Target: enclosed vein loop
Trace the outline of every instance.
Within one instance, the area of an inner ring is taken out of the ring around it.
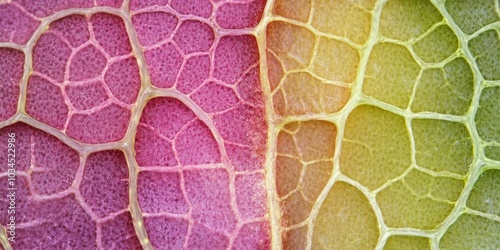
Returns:
[[[11,218],[2,218],[1,225],[15,224],[15,237],[8,243],[15,249],[113,249],[131,249],[141,247],[135,232],[128,202],[128,168],[123,152],[116,150],[104,151],[86,154],[66,145],[53,135],[20,122],[1,128],[2,138],[14,138],[13,142],[2,145],[2,152],[12,149],[13,155],[1,154],[1,161],[5,163],[1,171],[2,181],[14,188],[10,199],[1,198],[2,207],[14,211],[15,221]],[[134,103],[138,93],[140,82],[137,63],[131,55],[130,45],[121,18],[106,14],[97,14],[90,16],[76,14],[62,17],[39,29],[47,28],[36,41],[31,41],[26,56],[33,71],[23,73],[25,56],[22,52],[9,48],[1,48],[2,58],[0,66],[4,77],[2,83],[2,100],[9,103],[2,103],[2,120],[6,120],[18,112],[17,105],[21,87],[20,80],[28,82],[26,101],[21,108],[44,125],[61,130],[80,142],[95,143],[117,141],[123,138],[130,114],[130,104]],[[59,3],[45,2],[42,9],[30,9],[36,5],[15,2],[1,5],[0,26],[2,41],[16,43],[21,47],[28,41],[41,21],[37,16],[42,17],[70,7],[81,7],[76,1],[63,6]],[[127,50],[121,54],[113,53],[113,47]],[[119,80],[122,74],[128,74],[128,82]],[[6,165],[10,156],[11,166]],[[16,47],[9,43],[5,43],[9,47]],[[17,173],[13,179],[13,169]],[[114,121],[108,119],[114,117]]]
[[[17,123],[0,129],[0,134],[4,139],[14,133],[16,161],[13,169],[5,163],[0,171],[0,179],[12,187],[10,195],[15,199],[7,197],[0,200],[2,207],[15,211],[15,242],[11,242],[13,249],[39,249],[40,247],[54,249],[93,249],[98,248],[109,249],[113,246],[126,249],[136,248],[140,246],[139,242],[133,231],[132,221],[128,206],[127,192],[128,186],[128,173],[124,154],[117,150],[97,152],[83,157],[75,150],[64,144],[52,135],[23,123]],[[0,221],[2,225],[12,224],[12,220],[4,216]],[[1,162],[8,162],[7,155],[3,153],[0,157]],[[5,144],[0,147],[5,153],[9,147]],[[17,171],[13,179],[12,169]]]
[[[138,64],[132,53],[130,44],[123,21],[120,17],[105,13],[97,13],[89,16],[75,14],[63,17],[52,22],[49,29],[40,36],[33,49],[33,72],[30,76],[28,82],[26,105],[26,110],[29,115],[42,122],[65,132],[68,136],[85,143],[101,143],[118,141],[124,138],[131,115],[131,104],[135,102],[140,88],[140,80]]]

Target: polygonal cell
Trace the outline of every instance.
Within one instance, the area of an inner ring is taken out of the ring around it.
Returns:
[[[171,5],[173,9],[182,14],[184,14],[189,15],[189,14],[201,17],[208,18],[212,15],[213,11],[213,7],[211,2],[208,0],[185,1],[181,0],[172,0]]]
[[[344,0],[338,1],[319,0],[321,1],[315,1],[313,5],[314,14],[312,17],[312,26],[323,32],[341,36],[351,40],[355,43],[364,44],[367,39],[370,32],[371,24],[371,15],[370,13],[374,6],[375,1],[371,0],[359,1],[356,3]]]
[[[141,79],[139,73],[139,68],[136,59],[133,57],[128,58],[113,62],[109,67],[106,72],[104,78],[106,84],[114,97],[128,104],[132,104],[136,99],[138,95],[141,84]]]
[[[187,249],[204,250],[202,249],[224,250],[228,249],[229,243],[229,238],[225,235],[221,233],[217,232],[210,228],[203,225],[204,224],[198,224],[196,222],[189,236],[188,244]]]
[[[428,34],[412,45],[413,50],[417,53],[418,56],[426,62],[431,63],[435,63],[440,62],[447,58],[452,54],[458,49],[458,39],[456,35],[451,28],[447,25],[442,25],[437,27],[432,31]]]
[[[266,205],[267,197],[265,188],[265,184],[264,175],[259,173],[253,174],[242,174],[235,177],[236,202],[238,207],[239,212],[243,219],[252,219],[264,216],[266,212]]]
[[[305,23],[307,22],[310,14],[311,8],[311,2],[306,0],[291,1],[281,0],[276,0],[273,7],[273,13],[281,16],[299,21]]]
[[[279,21],[269,23],[266,29],[266,45],[268,50],[272,53],[277,56],[277,58],[284,66],[285,70],[302,69],[308,66],[313,56],[315,43],[315,35],[307,28]]]
[[[64,1],[42,0],[37,1],[25,0],[14,0],[19,4],[27,11],[36,16],[41,17],[45,17],[53,14],[61,10],[76,8],[89,8],[93,6],[93,0],[80,0]]]
[[[38,76],[33,75],[29,78],[28,85],[26,105],[26,110],[29,115],[40,121],[58,129],[63,129],[68,115],[68,108],[62,95],[62,92],[59,86],[57,86],[43,78]]]
[[[128,54],[132,51],[130,43],[126,29],[122,19],[119,17],[111,14],[105,13],[97,13],[92,15],[90,19],[95,38],[101,47],[105,50],[107,54],[113,57]]]
[[[208,126],[200,120],[196,119],[185,127],[183,129],[177,136],[175,140],[175,149],[177,157],[182,165],[192,165],[207,164],[220,163],[221,157],[219,146]]]
[[[473,155],[473,150],[471,136],[464,125],[460,123],[445,121],[425,119],[416,119],[412,121],[412,128],[415,142],[416,152],[416,160],[418,165],[433,171],[439,172],[444,171],[463,175],[467,173],[472,163]]]
[[[236,86],[236,90],[238,93],[241,100],[255,106],[264,106],[264,98],[261,85],[260,78],[260,71],[259,67],[255,66],[244,74]]]
[[[471,192],[467,201],[467,206],[475,210],[495,215],[500,216],[500,170],[487,170],[481,174],[475,184]]]
[[[41,195],[53,194],[65,190],[70,187],[74,180],[79,164],[79,157],[76,151],[64,144],[56,138],[39,130],[33,130],[32,135],[32,151],[31,153],[33,161],[31,163],[34,167],[31,178],[34,192]]]
[[[267,52],[266,54],[267,58],[268,76],[268,80],[270,85],[271,91],[274,91],[278,86],[281,81],[284,77],[285,74],[284,69],[282,64],[274,54],[268,51]]]
[[[132,10],[136,10],[148,7],[159,6],[164,6],[168,4],[168,0],[130,0],[130,9]]]
[[[384,36],[402,41],[405,41],[417,38],[427,31],[435,24],[443,19],[443,17],[435,6],[429,0],[415,1],[395,0],[391,0],[384,5],[380,20],[380,33]]]
[[[262,90],[262,86],[260,80],[260,72],[257,66],[251,70],[244,74],[240,82],[235,87],[236,91],[241,102],[245,104],[256,108],[261,110],[265,108],[265,98]]]
[[[108,249],[142,249],[134,229],[132,218],[129,212],[127,211],[116,216],[110,220],[101,223],[101,229],[101,241],[103,248]]]
[[[400,175],[411,165],[411,156],[410,143],[404,118],[389,112],[373,106],[362,105],[352,111],[347,120],[346,125],[340,158],[340,170],[345,174],[371,189],[375,189],[387,181]]]
[[[332,188],[320,208],[314,224],[312,239],[312,249],[345,249],[349,248],[360,249],[375,249],[379,235],[378,224],[377,219],[371,206],[367,199],[359,190],[352,186],[342,182],[337,182]]]
[[[192,110],[191,110],[179,100],[172,98],[154,98],[147,103],[142,113],[140,123],[145,125],[169,139],[173,140],[175,136],[186,123],[192,120],[196,117]]]
[[[284,131],[291,135],[289,135],[283,137],[283,141],[282,142],[279,138],[278,141],[278,149],[277,151],[284,154],[289,154],[294,156],[299,154],[298,153],[296,146],[297,147],[295,142],[291,136],[292,134],[296,133],[299,129],[300,127],[300,123],[298,122],[291,122],[286,124],[283,127],[283,131]],[[287,135],[283,133],[279,133],[281,134],[278,134],[278,138],[282,135]]]
[[[491,23],[498,21],[499,19],[498,13],[495,9],[495,0],[446,0],[445,5],[446,9],[453,19],[453,20],[465,33],[470,35],[477,31],[483,27]]]
[[[388,238],[384,246],[384,250],[417,250],[430,249],[431,245],[430,244],[430,239],[422,237],[415,236],[397,235],[393,235]]]
[[[178,164],[172,148],[172,141],[178,132],[190,121],[196,118],[195,114],[186,106],[181,102],[172,98],[156,98],[149,101],[143,111],[137,131],[135,145],[137,163],[141,166],[173,166]],[[186,133],[190,133],[188,130]]]
[[[239,36],[224,36],[220,39],[215,51],[214,60],[214,69],[213,76],[227,84],[233,84],[237,82],[244,73],[246,71],[251,67],[257,64],[259,60],[259,53],[255,37],[248,35],[243,35]]]
[[[3,3],[5,4],[0,5],[0,42],[12,42],[18,44],[26,44],[33,34],[40,23],[40,21],[32,18],[25,13],[19,8],[13,4],[7,4]]]
[[[329,122],[325,121],[313,120],[314,121],[300,122],[298,130],[294,134],[301,160],[308,162],[326,159],[332,159],[335,151],[336,126]]]
[[[24,70],[24,53],[20,51],[8,48],[0,48],[0,74],[2,77],[0,80],[0,121],[6,120],[15,114],[17,110],[17,106],[19,95],[20,87],[20,83]],[[2,15],[0,12],[0,16]]]
[[[92,211],[99,217],[105,217],[120,210],[125,209],[128,205],[128,171],[127,164],[123,152],[116,150],[112,150],[93,153],[88,156],[86,161],[82,179],[79,189],[83,198]]]
[[[138,201],[142,211],[148,213],[158,213],[165,212],[179,214],[184,214],[188,212],[189,208],[181,186],[181,175],[177,172],[163,172],[141,171],[138,178]]]
[[[350,96],[351,92],[348,88],[323,82],[313,76],[307,72],[299,72],[295,73],[291,73],[287,75],[278,91],[273,96],[274,111],[281,116],[314,114],[335,113],[344,107]]]
[[[200,223],[206,226],[209,230],[213,230],[220,233],[231,233],[234,229],[237,222],[231,202],[230,185],[228,172],[222,169],[200,169],[198,170],[189,170],[184,172],[184,176],[187,195],[191,205],[191,210],[192,216],[196,223]]]
[[[33,70],[37,72],[41,73],[54,80],[58,82],[63,83],[66,65],[71,53],[71,50],[66,43],[61,40],[57,35],[49,33],[43,33],[40,37],[35,45],[33,49]]]
[[[50,24],[50,30],[51,30],[60,34],[71,44],[71,46],[75,48],[83,44],[89,40],[90,36],[88,22],[85,16],[81,15],[75,15],[71,15],[58,19],[54,21]]]
[[[482,33],[470,40],[468,46],[483,77],[487,80],[500,80],[500,41],[499,34],[494,30],[489,30]]]
[[[436,199],[451,202],[456,202],[460,196],[462,192],[465,185],[465,180],[461,179],[457,179],[448,177],[434,177],[431,183],[430,188],[429,196]]]
[[[305,249],[307,248],[307,242],[308,226],[301,226],[303,227],[299,227],[286,230],[282,233],[282,244],[283,250]]]
[[[433,112],[456,115],[463,115],[469,110],[474,90],[474,79],[471,67],[464,58],[460,57],[446,64],[443,69],[435,68],[425,69],[422,74],[417,84],[414,99],[411,105],[411,110],[415,112]]]
[[[151,244],[154,248],[159,250],[174,249],[182,249],[183,246],[188,233],[189,224],[187,220],[182,219],[178,218],[174,218],[163,216],[157,216],[151,217],[147,216],[149,217],[144,217],[144,226],[148,233],[148,238],[151,242]]]
[[[263,147],[265,147],[267,126],[265,118],[265,112],[263,107],[256,108],[248,105],[238,104],[237,106],[225,112],[214,115],[213,121],[217,129],[224,140],[228,142],[232,142],[252,147],[257,151]]]
[[[363,92],[367,95],[375,98],[386,103],[394,105],[403,109],[407,107],[418,75],[420,70],[419,66],[406,47],[391,43],[380,43],[375,45],[370,55],[365,75],[363,86]]]
[[[139,41],[142,46],[150,46],[158,43],[170,37],[174,31],[178,23],[178,19],[175,15],[168,13],[159,11],[155,12],[145,12],[136,14],[132,16],[132,22],[136,30]]]
[[[278,155],[275,160],[276,182],[276,186],[278,197],[282,198],[283,197],[290,194],[298,186],[303,167],[302,163],[298,159],[286,156],[280,156]],[[282,132],[281,131],[280,136]]]
[[[296,137],[295,134],[291,134],[285,130],[282,130],[278,135],[277,147],[278,155],[276,158],[276,187],[279,197],[283,197],[287,195],[299,185],[299,180],[302,173],[303,165],[299,156],[298,150],[298,146],[303,144],[302,149],[306,145],[319,145],[324,147],[322,148],[313,149],[312,152],[318,151],[321,155],[316,155],[312,157],[302,154],[311,160],[318,156],[321,158],[329,158],[333,157],[334,148],[335,132],[335,127],[331,124],[325,122],[315,121],[311,121],[304,124],[305,130]],[[294,126],[298,126],[294,133],[297,133],[298,129],[302,127],[302,123],[290,123],[285,126],[285,129]],[[322,139],[322,144],[311,144],[312,141]],[[318,137],[318,135],[323,135],[324,133],[325,137]],[[313,132],[317,130],[317,134]]]
[[[202,55],[198,56],[194,56],[187,59],[182,69],[179,77],[177,83],[176,88],[181,92],[185,94],[191,93],[195,89],[201,85],[208,77],[210,72],[211,65],[210,64],[210,59],[208,55]]]
[[[302,192],[305,198],[311,201],[316,201],[323,189],[326,185],[330,177],[333,170],[333,161],[319,161],[312,163],[308,164],[305,168],[304,176],[302,178],[302,184],[303,188]]]
[[[402,183],[409,191],[409,192],[415,196],[426,196],[430,193],[431,185],[432,185],[434,180],[433,176],[430,175],[421,171],[414,169],[412,169],[404,178],[400,183]]]
[[[283,131],[279,133],[278,142],[278,153],[283,152],[282,145],[287,144],[287,139],[297,142],[297,150],[301,161],[309,162],[314,161],[306,166],[303,174],[303,165],[298,159],[282,156],[278,156],[276,160],[276,183],[279,196],[284,198],[280,203],[283,210],[282,218],[285,225],[293,225],[301,222],[309,216],[314,202],[325,185],[328,180],[334,165],[330,162],[330,167],[327,161],[317,161],[323,159],[329,159],[333,158],[335,147],[336,128],[333,124],[323,121],[309,121],[299,123],[296,131],[293,133],[294,139],[288,137],[288,133]],[[294,126],[294,124],[288,124],[286,127]],[[310,184],[313,183],[312,187],[305,186]]]
[[[8,133],[15,133],[16,156],[22,156],[16,158],[16,171],[26,171],[32,167],[31,176],[31,185],[35,194],[46,195],[53,194],[68,189],[73,182],[80,162],[80,160],[77,152],[63,143],[57,138],[42,131],[31,127],[22,123],[18,123],[1,130],[0,134],[4,134],[6,139]],[[7,154],[0,157],[5,163],[5,167],[1,169],[7,172]],[[7,153],[7,144],[5,144],[5,151]]]
[[[213,82],[208,82],[201,87],[197,90],[191,96],[192,100],[196,102],[201,109],[208,113],[212,113],[224,111],[230,108],[235,106],[239,101],[238,97],[233,89],[229,87]]]
[[[289,227],[297,224],[302,223],[310,217],[311,213],[314,203],[308,201],[300,191],[296,190],[287,196],[280,200],[280,210],[282,214],[281,217],[282,225],[285,227]]]
[[[231,3],[233,2],[224,3],[218,7],[215,13],[216,18],[216,22],[223,28],[232,29],[238,29],[253,28],[258,24],[261,19],[266,2],[266,0],[251,0],[247,2],[239,2]]]
[[[337,40],[320,37],[317,51],[312,61],[310,69],[319,76],[326,79],[348,83],[352,83],[355,79],[360,58],[358,51],[346,43]]]
[[[73,115],[70,120],[66,132],[70,137],[85,143],[94,143],[92,144],[117,141],[121,140],[125,135],[131,115],[130,110],[121,107],[115,104],[111,104],[101,108],[101,109],[86,113],[78,113]]]
[[[211,47],[214,41],[214,32],[211,27],[207,24],[203,22],[192,20],[184,20],[177,29],[173,39],[185,54],[196,52],[204,52],[208,51]]]
[[[427,230],[434,229],[447,218],[453,209],[454,205],[441,199],[434,197],[430,194],[431,190],[430,184],[433,182],[433,177],[417,170],[412,170],[404,179],[393,183],[377,194],[376,200],[379,205],[385,222],[387,226],[397,228],[411,228]],[[449,191],[454,192],[457,190],[450,190]],[[464,188],[463,187],[454,187],[456,188]],[[446,188],[444,187],[436,187],[439,188]]]
[[[146,125],[139,124],[135,137],[135,146],[136,160],[139,166],[144,167],[149,167],[158,166],[165,167],[178,165],[173,148],[171,141],[164,138],[156,131]]]
[[[499,106],[500,106],[498,101],[500,97],[500,87],[492,87],[483,89],[479,102],[479,107],[476,114],[475,118],[475,122],[478,133],[482,140],[489,142],[500,142],[500,111]]]
[[[441,249],[500,249],[500,239],[498,236],[498,232],[500,232],[500,222],[474,215],[466,214],[462,214],[447,230],[441,239],[439,245]]]
[[[151,82],[154,86],[162,88],[169,88],[173,86],[175,82],[183,61],[183,57],[180,53],[172,43],[168,43],[159,47],[149,50],[145,51],[145,56],[147,67],[149,73],[151,78]]]
[[[233,249],[244,249],[248,250],[257,249],[271,249],[270,228],[269,222],[254,222],[248,223],[242,226],[237,236],[234,241]]]
[[[42,201],[30,204],[29,208],[29,213],[33,216],[33,220],[28,223],[25,226],[16,228],[16,234],[25,236],[15,239],[15,247],[19,249],[97,249],[96,240],[96,227],[95,223],[89,215],[85,211],[74,195],[72,194],[66,196]],[[37,239],[35,242],[31,239]]]
[[[100,50],[93,45],[88,45],[76,52],[76,54],[71,58],[71,62],[69,72],[69,80],[73,81],[77,81],[86,80],[94,78],[101,76],[104,69],[107,63],[107,60]]]
[[[277,152],[280,154],[291,156],[298,157],[298,154],[296,142],[293,137],[293,134],[297,132],[299,130],[301,123],[297,122],[291,122],[284,125],[281,132],[278,134],[277,147]]]
[[[486,146],[484,149],[484,153],[486,157],[493,160],[500,161],[500,147],[498,146]]]

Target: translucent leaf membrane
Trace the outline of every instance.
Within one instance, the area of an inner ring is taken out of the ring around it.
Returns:
[[[500,74],[500,4],[495,0],[440,1],[254,0],[243,1],[119,0],[26,1],[14,0],[0,2],[0,138],[0,183],[4,183],[0,201],[0,241],[4,249],[421,249],[500,248]],[[7,216],[15,210],[15,220]],[[7,154],[15,147],[15,156]]]
[[[424,249],[473,248],[494,249],[499,247],[498,228],[500,221],[496,204],[500,203],[498,191],[499,148],[498,128],[500,124],[499,113],[498,72],[499,16],[498,1],[332,1],[277,1],[270,4],[266,30],[266,46],[267,72],[272,108],[269,115],[276,149],[270,151],[276,182],[276,205],[280,208],[279,234],[274,242],[280,249]],[[305,137],[297,137],[309,123],[317,127]],[[307,177],[311,164],[321,164],[322,168]],[[317,196],[308,196],[306,190],[313,190]],[[335,135],[325,132],[334,129]],[[305,139],[310,142],[305,148]],[[311,153],[314,157],[304,158]]]
[[[8,208],[12,199],[1,197],[2,211],[0,242],[7,249],[271,249],[271,224],[264,162],[267,149],[267,124],[261,78],[259,46],[253,29],[261,19],[265,1],[215,3],[207,1],[197,3],[150,1],[46,1],[42,2],[14,1],[0,4],[0,50],[1,96],[0,135],[8,142],[0,146],[5,153],[10,149],[17,149],[17,155],[0,154],[2,164],[0,179],[15,189],[14,208]],[[7,217],[9,209],[20,215],[13,219]]]

